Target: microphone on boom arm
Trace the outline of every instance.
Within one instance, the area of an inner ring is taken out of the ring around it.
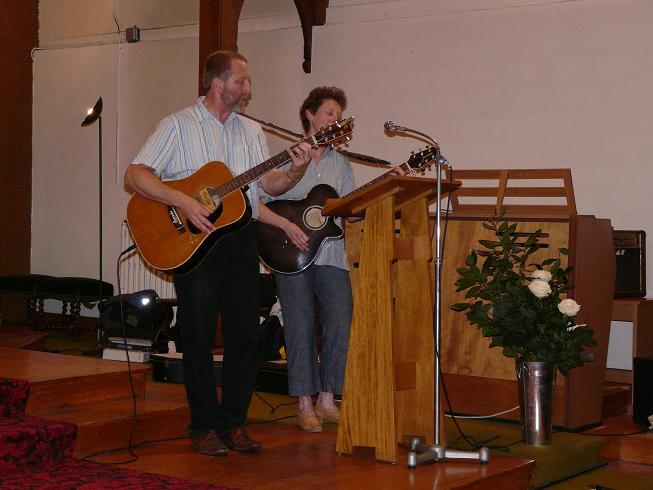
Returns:
[[[441,154],[439,145],[437,141],[428,135],[419,131],[408,128],[404,126],[399,126],[393,120],[389,120],[384,123],[384,129],[386,132],[391,134],[400,132],[417,134],[418,135],[429,140],[437,151],[437,160],[440,165],[449,164],[445,157]]]

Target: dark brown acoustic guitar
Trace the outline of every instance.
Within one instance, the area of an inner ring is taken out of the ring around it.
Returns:
[[[291,243],[282,229],[265,223],[258,223],[258,241],[259,255],[263,263],[273,271],[284,274],[292,274],[302,271],[313,263],[323,244],[328,240],[342,239],[344,230],[336,224],[334,217],[321,215],[327,199],[339,199],[337,191],[327,184],[319,184],[312,188],[303,200],[278,200],[267,203],[268,208],[299,226],[309,237],[309,249],[305,251],[299,249]],[[391,175],[403,176],[427,168],[437,157],[438,149],[429,147],[414,154],[406,161],[348,194],[350,196]]]
[[[268,172],[291,161],[290,151],[286,150],[234,178],[225,163],[216,161],[207,163],[189,177],[174,181],[166,181],[167,185],[192,197],[212,210],[209,218],[216,228],[209,233],[202,232],[186,218],[179,209],[137,194],[132,195],[127,205],[127,221],[133,240],[143,258],[150,266],[163,271],[179,273],[187,272],[197,266],[216,242],[227,234],[244,226],[251,220],[251,212],[243,188]],[[302,139],[313,147],[337,145],[349,140],[353,129],[353,116],[332,124],[313,135]]]

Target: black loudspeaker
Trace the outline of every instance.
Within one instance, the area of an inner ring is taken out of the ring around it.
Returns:
[[[646,269],[645,252],[645,232],[642,230],[613,230],[613,236],[616,258],[616,265],[615,298],[638,297],[646,297],[646,277],[645,273]]]
[[[162,333],[169,329],[173,316],[173,311],[171,306],[161,302],[160,298],[154,290],[145,290],[113,297],[100,302],[99,309],[102,320],[103,332],[102,337],[104,342],[110,337],[123,337],[123,320],[125,337],[149,340],[155,343],[159,340],[165,345],[159,346],[167,350],[167,338],[163,339]]]
[[[637,423],[649,425],[648,417],[653,414],[653,359],[649,358],[633,358],[633,421]]]

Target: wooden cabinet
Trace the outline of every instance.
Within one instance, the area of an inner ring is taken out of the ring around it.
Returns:
[[[653,299],[639,298],[622,298],[613,300],[612,321],[632,322],[632,357],[644,357],[653,358]],[[632,370],[610,369],[606,369],[606,381],[632,384]]]

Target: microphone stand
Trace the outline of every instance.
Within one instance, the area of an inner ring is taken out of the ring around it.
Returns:
[[[398,132],[413,133],[428,139],[433,145],[436,150],[436,167],[437,171],[436,184],[436,228],[435,279],[435,296],[433,322],[433,331],[435,347],[434,406],[434,445],[422,444],[417,436],[410,439],[410,451],[407,458],[407,467],[413,469],[420,463],[431,462],[438,462],[450,459],[463,459],[478,460],[481,464],[489,463],[489,450],[486,446],[477,451],[467,451],[448,449],[441,443],[440,424],[440,393],[441,371],[440,351],[441,339],[441,277],[442,255],[441,235],[442,193],[442,176],[443,166],[448,163],[445,157],[441,154],[439,145],[437,141],[424,133],[404,127],[397,126],[391,121],[385,125],[386,131],[392,134]]]

